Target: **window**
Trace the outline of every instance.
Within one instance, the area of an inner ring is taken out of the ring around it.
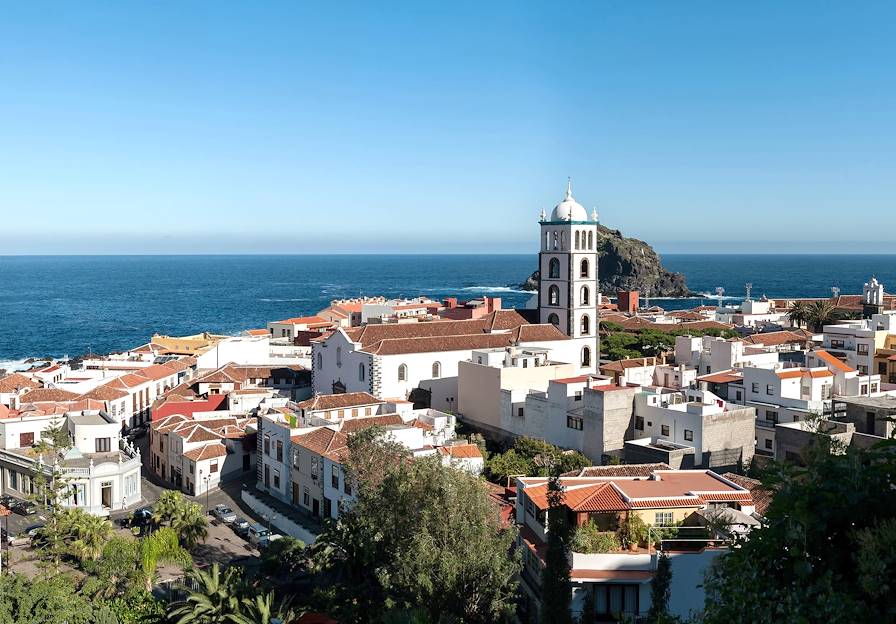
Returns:
[[[585,346],[582,350],[581,361],[583,367],[591,366],[591,353],[589,347]]]
[[[771,439],[765,439],[764,443],[765,449],[772,449],[773,444]]]
[[[318,352],[317,357],[317,366],[320,370],[323,366],[323,361],[322,354]]]
[[[398,381],[407,381],[407,366],[404,364],[400,364],[398,368]]]
[[[584,335],[590,335],[590,316],[586,314],[582,316],[581,321],[581,333]]]
[[[868,386],[867,384],[863,384],[861,385],[860,394],[863,395],[864,395],[868,393]]]
[[[343,477],[343,490],[345,494],[350,496],[352,493],[352,487],[347,478]]]
[[[693,441],[693,431],[691,430],[685,429],[684,432],[684,439],[687,441]]]
[[[331,464],[331,486],[335,489],[339,490],[339,475],[337,467],[335,464]]]
[[[440,378],[441,372],[441,367],[440,362],[437,361],[432,364],[432,378],[436,379]]]
[[[278,462],[283,462],[283,441],[278,439],[276,442],[276,458]]]
[[[577,391],[576,391],[574,395],[574,401],[580,401],[582,400],[582,396],[583,394],[581,390]]]
[[[319,474],[318,466],[319,467],[318,461],[319,461],[317,457],[312,457],[311,464],[311,473],[312,479],[316,480]]]
[[[552,244],[553,250],[558,250],[559,248],[559,235],[557,231],[553,231],[553,246]]]
[[[737,390],[735,394],[735,400],[738,401],[742,400],[742,394],[740,390]]]
[[[535,508],[534,504],[531,500],[527,498],[526,503],[526,513],[531,516],[535,516]]]
[[[351,414],[352,418],[357,418],[359,415],[359,411],[356,407],[351,410]]]
[[[583,430],[583,418],[569,415],[567,417],[567,428],[576,430],[581,431]]]
[[[593,232],[588,232],[588,248],[589,250],[593,249]]]
[[[831,399],[832,397],[832,386],[830,385],[826,385],[822,386],[822,399],[824,400]]]
[[[636,430],[643,431],[644,429],[644,421],[643,417],[639,416],[635,416],[635,422],[634,426]]]
[[[365,369],[365,365],[362,363],[359,364],[358,373],[358,377],[359,381],[363,382],[365,379],[366,373]]]
[[[304,487],[303,494],[303,505],[307,507],[310,507],[310,491],[308,487]]]
[[[670,434],[670,429],[668,425],[661,425],[661,435],[665,436],[669,436]]]
[[[766,394],[770,396],[774,395],[774,387],[771,383],[766,386]]]
[[[833,339],[829,342],[831,343],[831,348],[837,349],[841,349],[845,348],[845,341],[841,339]]]
[[[548,292],[548,305],[555,306],[559,306],[559,288],[555,285],[550,285]]]
[[[275,469],[273,469],[273,486],[274,488],[279,490],[280,486],[280,474],[279,470]]]
[[[550,314],[548,318],[548,322],[555,326],[559,326],[559,318],[557,314],[553,313],[551,314]]]
[[[209,471],[210,473],[214,473],[218,472],[219,468],[217,460],[216,460],[209,464],[211,465],[210,466]],[[275,482],[276,484],[280,476],[275,476]]]
[[[669,511],[662,512],[655,512],[655,526],[670,526],[674,524],[674,519],[673,512]]]
[[[522,407],[518,407],[517,411],[517,415],[519,418],[523,418],[524,416],[524,408]]]
[[[777,424],[778,422],[778,411],[766,410],[766,418],[769,422]]]
[[[580,266],[580,277],[586,278],[589,277],[589,263],[587,259],[582,259]]]
[[[365,415],[366,416],[370,416],[372,413],[372,408],[370,407],[365,407],[364,411]]]
[[[868,344],[859,343],[858,345],[857,343],[857,351],[858,355],[868,355],[869,351],[869,349]]]
[[[265,434],[263,440],[263,444],[264,454],[270,456],[270,436],[269,434]]]
[[[19,434],[19,447],[22,448],[34,445],[34,432],[25,432]]]
[[[105,438],[95,438],[95,449],[97,453],[106,452],[110,452],[111,448],[111,441],[109,437]]]
[[[574,247],[577,251],[578,250],[580,245],[580,235],[579,231],[576,231],[574,237]]]
[[[300,467],[300,452],[297,448],[293,455],[293,467],[297,469],[301,468]]]
[[[582,286],[580,293],[580,297],[581,305],[585,306],[590,305],[590,292],[588,286]]]
[[[548,277],[554,279],[558,279],[560,276],[560,263],[558,258],[554,257],[549,260],[549,273]]]
[[[759,384],[757,383],[752,383],[752,385],[751,389],[753,393],[759,393]]]

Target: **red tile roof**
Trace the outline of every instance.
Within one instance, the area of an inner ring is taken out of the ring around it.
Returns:
[[[711,383],[729,383],[742,381],[742,374],[734,372],[733,370],[729,370],[702,376],[697,378],[698,381],[703,381]]]
[[[355,392],[349,393],[319,395],[298,403],[297,408],[310,411],[338,409],[343,408],[373,405],[382,403],[383,402],[367,392]]]
[[[0,379],[0,393],[11,393],[24,388],[37,388],[40,384],[32,379],[19,373],[14,373],[1,378]]]
[[[53,388],[37,388],[22,395],[19,400],[23,403],[30,403],[48,401],[57,402],[76,400],[80,396],[75,393],[64,390]]]
[[[460,445],[455,445],[439,447],[438,452],[444,455],[456,458],[472,459],[473,458],[483,458],[482,454],[478,446],[474,444],[464,444]]]
[[[195,449],[185,452],[183,456],[193,461],[200,461],[218,457],[222,457],[227,455],[227,450],[224,444],[218,443],[211,443]]]
[[[827,364],[829,368],[833,368],[843,372],[852,372],[856,370],[847,364],[834,356],[825,350],[817,350],[811,353]]]

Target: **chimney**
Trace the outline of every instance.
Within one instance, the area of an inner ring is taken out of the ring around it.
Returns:
[[[456,297],[449,297],[444,300],[444,306],[448,309],[453,309],[457,307],[457,305],[458,301]]]
[[[502,309],[501,304],[502,306],[501,298],[497,297],[486,297],[487,312],[491,312]]]

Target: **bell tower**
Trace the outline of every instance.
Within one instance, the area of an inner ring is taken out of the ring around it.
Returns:
[[[597,348],[600,294],[598,288],[598,255],[597,251],[598,217],[596,210],[592,211],[590,219],[584,207],[573,198],[569,180],[565,197],[553,210],[549,219],[543,210],[540,217],[539,290],[539,319],[541,323],[551,323],[580,344],[578,365],[586,372],[595,371],[598,363]]]

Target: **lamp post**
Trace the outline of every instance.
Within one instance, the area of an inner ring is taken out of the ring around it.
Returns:
[[[205,482],[206,498],[206,511],[207,515],[210,511],[209,502],[209,492],[210,474],[204,478]]]

